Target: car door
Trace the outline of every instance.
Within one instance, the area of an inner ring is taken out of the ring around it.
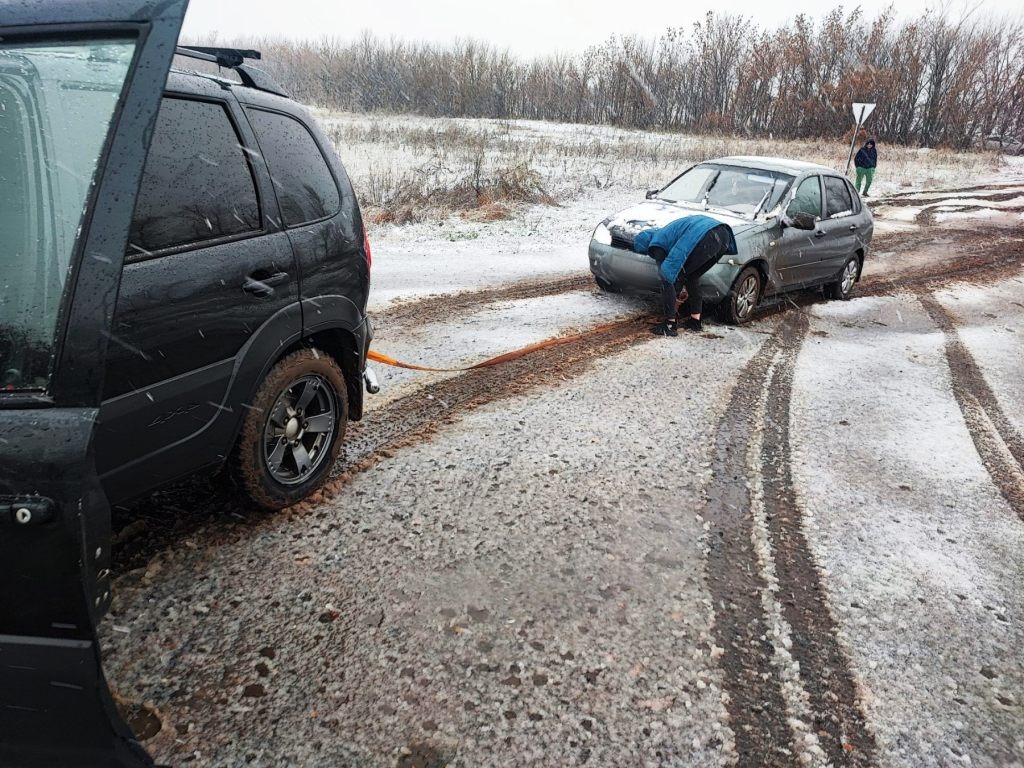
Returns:
[[[815,279],[820,282],[829,280],[837,275],[844,265],[847,259],[857,248],[858,223],[855,214],[855,202],[845,179],[838,176],[823,175],[825,215],[818,228],[825,233],[819,253],[821,258],[815,269]]]
[[[782,231],[776,254],[776,268],[780,281],[780,290],[788,290],[810,285],[815,281],[823,245],[822,240],[824,235],[819,227],[812,231],[786,227]],[[802,179],[796,184],[786,211],[786,216],[791,217],[798,213],[804,213],[814,216],[819,225],[823,211],[823,198],[820,175],[814,174]]]
[[[282,342],[301,333],[298,275],[287,235],[274,223],[279,219],[263,166],[237,103],[211,82],[210,93],[166,93],[162,103],[134,215],[117,306],[97,443],[97,461],[105,488],[115,502],[218,461],[226,455],[242,410],[226,398],[247,344],[272,320]]]
[[[0,230],[0,407],[0,570],[4,586],[0,593],[0,765],[11,768],[26,766],[140,766],[153,764],[117,714],[103,676],[94,626],[110,602],[110,513],[93,462],[93,436],[131,212],[163,86],[187,3],[183,0],[22,0],[4,6],[0,27],[0,167],[6,193]]]

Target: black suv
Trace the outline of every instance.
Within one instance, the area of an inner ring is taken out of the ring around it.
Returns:
[[[172,69],[162,98],[131,225],[112,331],[96,441],[97,470],[111,503],[117,503],[192,473],[228,464],[239,485],[260,506],[277,509],[303,498],[322,484],[340,448],[348,419],[362,418],[364,367],[371,331],[365,311],[370,281],[370,252],[355,196],[344,169],[306,109],[282,95],[271,81],[243,64],[239,51],[178,48],[178,54],[235,66],[244,83]]]
[[[179,478],[228,464],[256,503],[273,509],[298,500],[323,482],[341,445],[348,418],[359,419],[370,326],[365,313],[370,276],[370,254],[357,204],[344,170],[310,116],[246,61],[256,52],[188,49],[178,53],[234,70],[241,82],[170,70],[187,0],[0,0],[0,579],[0,766],[144,766],[153,764],[116,712],[102,673],[94,626],[111,602],[110,501],[122,501]]]

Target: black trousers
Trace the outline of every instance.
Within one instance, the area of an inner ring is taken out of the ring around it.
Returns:
[[[677,315],[678,285],[686,285],[687,298],[681,312],[687,315],[698,315],[702,313],[703,303],[699,286],[700,278],[717,263],[728,247],[726,238],[717,226],[707,233],[696,245],[684,264],[684,271],[680,273],[675,284],[661,277],[664,313],[666,320],[674,320]]]

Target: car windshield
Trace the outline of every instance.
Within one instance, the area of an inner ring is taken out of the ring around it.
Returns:
[[[0,390],[44,390],[48,385],[61,305],[88,194],[107,133],[133,55],[134,41],[95,40],[52,44],[0,44],[0,177],[4,190],[4,203],[0,207],[0,352]]]
[[[676,179],[658,194],[658,198],[667,202],[700,204],[750,215],[773,209],[782,199],[794,177],[780,172],[751,168],[705,163],[692,168]]]

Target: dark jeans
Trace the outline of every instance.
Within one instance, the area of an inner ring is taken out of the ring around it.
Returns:
[[[682,315],[701,315],[703,306],[702,297],[699,286],[700,278],[717,263],[727,248],[726,239],[717,227],[706,234],[695,247],[684,264],[684,271],[680,273],[676,285],[661,277],[664,313],[667,320],[675,319],[677,315],[676,309],[678,293],[677,285],[682,284],[686,287],[687,299],[681,310]]]

